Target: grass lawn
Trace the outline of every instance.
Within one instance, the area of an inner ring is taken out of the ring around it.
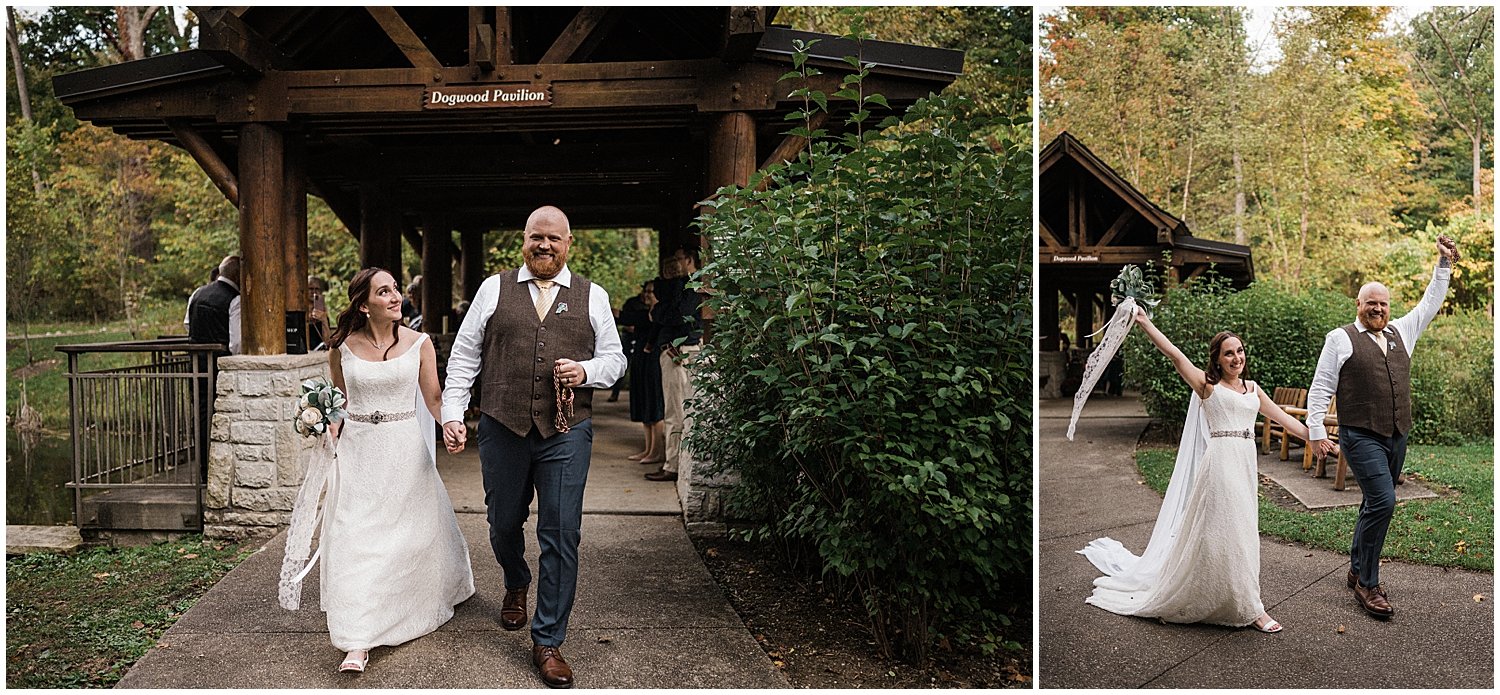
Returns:
[[[21,321],[11,319],[7,322],[6,389],[7,416],[15,416],[24,382],[28,397],[28,404],[41,415],[44,430],[65,433],[68,428],[68,387],[65,375],[67,364],[66,355],[54,349],[60,345],[121,341],[133,339],[124,320],[100,324],[86,322],[50,323],[32,323],[28,339],[24,339]],[[185,334],[181,321],[184,306],[155,303],[148,306],[137,322],[137,329],[142,339],[172,334]],[[119,365],[125,362],[117,364],[94,358],[83,365],[84,370]]]
[[[1384,557],[1437,566],[1493,571],[1495,553],[1493,519],[1494,460],[1492,440],[1457,446],[1410,445],[1404,471],[1441,495],[1436,499],[1398,501],[1384,549]],[[1261,533],[1341,553],[1347,553],[1358,514],[1357,506],[1317,512],[1292,510],[1280,506],[1262,496],[1259,501],[1259,525]],[[1169,482],[1176,452],[1173,448],[1153,448],[1137,450],[1136,463],[1149,486],[1161,493]]]
[[[6,610],[7,688],[110,687],[153,646],[162,633],[203,594],[257,546],[203,540],[194,536],[178,541],[137,548],[92,548],[70,556],[38,553],[6,559]]]

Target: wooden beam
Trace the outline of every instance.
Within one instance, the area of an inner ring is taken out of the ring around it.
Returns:
[[[200,47],[226,50],[236,55],[250,68],[262,74],[272,70],[290,70],[294,67],[288,57],[277,47],[258,33],[228,8],[217,8],[205,9],[199,8]]]
[[[1127,205],[1126,207],[1108,229],[1096,244],[1098,246],[1108,246],[1124,230],[1131,218],[1136,213],[1134,209]]]
[[[788,134],[770,155],[759,165],[758,169],[765,169],[773,165],[793,160],[805,146],[808,138],[802,136]],[[825,125],[829,114],[825,111],[820,111],[812,116],[807,125],[809,131],[816,131]]]
[[[498,6],[494,8],[495,13],[493,51],[493,61],[496,66],[507,66],[516,63],[514,25],[510,6],[502,7]]]
[[[450,253],[451,241],[451,225],[439,216],[434,215],[424,218],[421,299],[423,320],[422,331],[431,334],[441,334],[456,331],[456,327],[449,327],[453,304],[452,293],[453,278],[452,257]]]
[[[215,148],[199,133],[186,123],[174,119],[167,122],[177,140],[209,177],[211,181],[232,204],[239,206],[239,186],[235,174],[219,155]]]
[[[486,72],[492,71],[494,67],[493,54],[493,27],[484,21],[484,7],[469,6],[468,11],[468,64]]]
[[[767,8],[760,6],[733,6],[726,9],[728,13],[720,56],[722,60],[729,62],[740,62],[750,59],[761,42],[766,31]]]
[[[370,6],[365,9],[415,68],[429,69],[444,67],[401,16],[394,7],[382,7]]]
[[[1057,250],[1062,250],[1068,247],[1061,239],[1054,230],[1053,231],[1046,221],[1039,218],[1038,223],[1042,245]]]
[[[583,7],[578,12],[540,59],[539,64],[565,63],[584,60],[611,26],[618,20],[620,14],[606,7]]]
[[[261,124],[247,124],[241,129],[239,164],[243,193],[240,208],[240,248],[243,261],[241,283],[242,353],[248,355],[276,355],[285,353],[285,276],[283,224],[285,220],[284,163],[284,135],[269,126]]]

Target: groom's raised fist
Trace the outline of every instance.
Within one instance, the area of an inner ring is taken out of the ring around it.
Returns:
[[[1440,235],[1437,241],[1438,249],[1441,256],[1448,259],[1453,262],[1457,262],[1460,258],[1460,253],[1454,240],[1446,235]]]

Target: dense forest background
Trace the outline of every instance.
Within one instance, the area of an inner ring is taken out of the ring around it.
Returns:
[[[53,94],[51,78],[58,74],[191,48],[196,44],[197,19],[181,7],[51,7],[7,10],[8,65],[7,76],[7,315],[14,323],[125,320],[132,333],[160,330],[139,317],[164,314],[161,305],[183,303],[223,256],[237,251],[237,213],[184,151],[158,143],[134,141],[77,121]],[[970,97],[980,113],[1014,113],[1029,110],[1031,13],[1002,7],[895,7],[860,10],[785,7],[775,22],[843,35],[859,17],[871,38],[966,49],[966,71],[950,91]],[[606,287],[616,305],[637,292],[639,283],[657,274],[656,242],[651,230],[577,230],[570,265]],[[343,306],[344,280],[358,271],[358,243],[318,198],[308,198],[310,272],[330,281],[330,305]],[[520,234],[487,235],[489,268],[519,264]],[[405,281],[420,271],[416,254],[406,251]]]
[[[1390,7],[1316,7],[1275,9],[1269,36],[1248,37],[1243,7],[1069,8],[1039,17],[1041,144],[1069,130],[1161,207],[1186,221],[1195,236],[1250,245],[1258,278],[1352,294],[1367,279],[1381,278],[1408,307],[1421,295],[1436,257],[1434,239],[1442,232],[1457,238],[1465,251],[1449,308],[1490,309],[1493,289],[1493,8],[1437,7],[1402,22]]]

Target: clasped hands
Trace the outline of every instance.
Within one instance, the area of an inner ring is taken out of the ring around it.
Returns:
[[[1314,454],[1320,461],[1331,455],[1337,456],[1339,451],[1338,445],[1327,438],[1323,439],[1312,440],[1310,444],[1314,449]]]
[[[555,360],[553,374],[563,387],[581,387],[586,381],[587,376],[584,367],[578,362],[564,358]],[[453,420],[443,423],[443,434],[445,449],[451,454],[457,454],[464,450],[467,439],[467,427],[461,420]]]

